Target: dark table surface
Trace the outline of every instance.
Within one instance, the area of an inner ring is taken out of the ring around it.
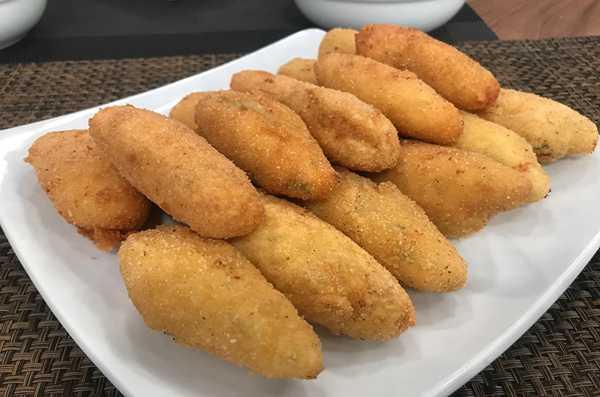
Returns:
[[[104,0],[100,1],[84,0],[55,0],[49,2],[45,13],[40,22],[22,42],[0,51],[0,62],[19,62],[94,59],[113,59],[195,54],[245,52],[254,50],[299,30],[316,26],[301,14],[292,0],[179,0],[175,1],[159,0]],[[465,5],[450,22],[433,32],[434,36],[451,43],[470,40],[495,40],[496,36],[469,6]]]

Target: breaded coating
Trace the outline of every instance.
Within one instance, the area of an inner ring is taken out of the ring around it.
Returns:
[[[326,156],[333,162],[354,170],[374,172],[393,167],[398,160],[400,145],[397,131],[394,126],[379,110],[355,97],[351,94],[306,83],[284,76],[279,76],[263,71],[252,71],[248,70],[232,75],[231,88],[238,91],[259,91],[279,101],[294,111],[302,118],[312,135],[318,142]]]
[[[131,230],[108,229],[98,228],[84,228],[77,226],[77,232],[91,240],[97,248],[103,251],[110,251],[117,247],[123,240],[125,240],[130,233],[143,229],[143,225]]]
[[[460,289],[465,285],[467,278],[467,265],[452,245],[430,221],[423,210],[413,201],[401,193],[395,185],[389,182],[377,184],[366,178],[337,167],[341,181],[331,194],[324,200],[307,203],[307,207],[320,218],[329,223],[348,236],[373,256],[397,278],[403,286],[425,291],[444,292]]]
[[[598,140],[598,128],[591,120],[574,110],[558,102],[531,93],[503,88],[495,104],[479,114],[483,118],[506,127],[512,130],[527,140],[533,147],[539,161],[543,164],[550,163],[568,155],[588,154],[594,151]]]
[[[195,92],[187,95],[172,108],[170,112],[169,117],[182,123],[189,127],[191,129],[195,131],[197,130],[197,127],[195,119],[195,109],[197,104],[203,93],[199,92]]]
[[[202,238],[184,226],[164,226],[130,235],[119,251],[120,269],[131,300],[150,328],[165,332],[173,337],[176,343],[207,351],[231,363],[245,367],[268,378],[315,378],[323,367],[320,341],[310,325],[304,321],[284,295],[277,291],[244,256],[227,242]]]
[[[196,131],[218,150],[229,158],[238,166],[247,172],[254,181],[270,193],[301,199],[312,199],[324,197],[332,190],[337,180],[336,174],[317,143],[300,117],[286,106],[265,95],[252,94],[233,91],[215,91],[198,94],[195,116],[197,127]]]
[[[322,39],[319,48],[318,56],[320,57],[332,53],[356,54],[355,36],[358,32],[357,30],[344,28],[335,28],[328,31]]]
[[[256,191],[243,171],[209,145],[206,140],[181,123],[150,111],[128,106],[112,106],[99,111],[89,122],[91,136],[123,177],[147,197],[175,219],[188,225],[202,236],[216,238],[227,238],[249,233],[262,221],[264,212]]]
[[[400,134],[429,142],[445,145],[450,145],[456,142],[462,130],[462,118],[458,110],[450,103],[440,96],[428,85],[416,77],[414,73],[407,71],[402,71],[363,56],[336,53],[332,53],[319,58],[315,67],[315,71],[320,84],[326,87],[348,92],[379,109],[394,123]]]
[[[280,67],[278,71],[278,75],[284,75],[298,80],[307,82],[313,84],[318,85],[318,83],[314,70],[315,59],[294,58],[288,62]]]
[[[284,293],[307,320],[322,325],[335,334],[343,334],[354,338],[383,341],[395,337],[415,323],[414,307],[409,297],[394,277],[370,255],[342,233],[305,210],[284,200],[265,195],[262,200],[266,210],[266,221],[250,235],[235,239],[231,242],[247,257],[278,290]]]
[[[445,236],[452,238],[460,237],[479,230],[484,227],[490,217],[501,211],[513,209],[527,202],[531,195],[532,184],[525,175],[482,154],[408,140],[403,146],[399,163],[395,168],[372,176],[378,182],[391,181],[406,195],[422,207],[429,218]]]
[[[463,132],[454,146],[460,149],[483,154],[526,175],[532,185],[531,195],[529,201],[534,202],[545,198],[550,190],[550,178],[539,163],[531,145],[522,137],[516,133],[498,124],[487,121],[471,113],[463,112],[464,126]]]
[[[86,130],[71,130],[46,133],[33,143],[25,160],[35,169],[39,183],[61,216],[68,222],[76,226],[80,233],[91,239],[100,250],[110,250],[114,247],[130,233],[142,227],[148,217],[151,203],[125,180],[102,154]]]
[[[358,54],[369,57],[397,68],[410,70],[445,98],[461,109],[470,110],[478,110],[483,109],[493,104],[498,95],[500,87],[492,73],[474,60],[454,47],[435,39],[423,32],[416,29],[384,24],[366,25],[356,36],[356,45]]]

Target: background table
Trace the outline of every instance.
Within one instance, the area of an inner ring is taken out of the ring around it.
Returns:
[[[600,0],[467,0],[468,2],[498,36],[501,39],[531,39],[565,37],[578,37],[600,35]]]
[[[214,53],[245,52],[254,50],[299,30],[315,26],[299,12],[292,0],[203,0],[199,1],[187,0],[170,1],[162,0],[106,0],[102,1],[84,0],[48,1],[48,7],[41,21],[21,43],[0,52],[0,62],[94,59],[109,59]],[[465,5],[450,22],[433,33],[436,37],[449,42],[456,42],[468,40],[494,40],[496,36],[469,6]]]
[[[68,59],[69,50],[56,39],[43,34],[44,24],[38,32],[19,48],[0,53],[5,63],[0,64],[0,129],[67,113],[147,90],[210,68],[239,56],[236,49],[250,44],[234,40],[221,42],[230,46],[228,51],[218,50],[215,44],[205,43],[193,48],[196,54],[152,57],[137,51],[135,59],[102,59],[108,57],[121,58],[126,53],[102,53],[93,60]],[[534,326],[505,353],[457,392],[459,396],[541,395],[597,396],[600,389],[600,257],[597,253],[588,266],[567,291]],[[52,314],[20,265],[4,236],[0,232],[0,393],[7,395],[116,395],[120,394],[79,349]],[[493,70],[503,85],[532,90],[566,103],[592,118],[596,123],[600,122],[600,37],[508,42],[498,41],[460,43],[459,47]],[[459,17],[435,34],[451,42],[470,31],[485,32],[483,39],[495,38],[470,10],[465,8]],[[301,26],[278,25],[274,20],[271,26],[256,24],[257,37],[271,40],[277,35]],[[55,43],[54,51],[35,52],[37,38]],[[292,24],[304,24],[298,14],[283,6]],[[30,60],[43,56],[55,60],[48,62],[18,62],[17,56]],[[89,40],[84,36],[64,36],[69,43]],[[187,52],[191,47],[180,46],[177,51]],[[151,40],[140,34],[135,40]],[[163,51],[150,45],[145,50]],[[110,2],[99,2],[104,5],[117,4]]]

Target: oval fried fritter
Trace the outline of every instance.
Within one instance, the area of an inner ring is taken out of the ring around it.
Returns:
[[[427,217],[424,211],[413,201],[401,193],[394,184],[387,182],[377,184],[370,180],[343,169],[337,168],[341,181],[326,199],[307,203],[307,207],[320,218],[334,226],[352,239],[373,256],[397,278],[403,286],[425,291],[446,292],[463,288],[467,279],[467,265],[451,244]]]
[[[110,250],[128,235],[127,234],[142,227],[148,217],[150,209],[150,202],[127,182],[101,153],[86,130],[71,130],[47,133],[36,140],[30,148],[26,161],[32,165],[36,172],[38,180],[59,213],[66,221],[76,226],[81,233],[91,239],[101,250]]]
[[[591,120],[563,104],[531,93],[508,89],[501,89],[500,94],[496,103],[478,114],[483,118],[508,128],[525,138],[533,147],[539,161],[543,164],[550,163],[568,155],[588,154],[594,151],[598,140],[598,128]]]
[[[256,183],[271,193],[302,199],[313,199],[323,197],[331,191],[337,180],[336,174],[317,143],[300,117],[286,106],[267,96],[233,91],[217,91],[202,93],[196,97],[198,102],[195,109],[196,131],[218,150],[247,172]]]
[[[455,142],[462,131],[462,118],[458,110],[449,102],[440,96],[436,92],[413,73],[408,71],[402,71],[362,56],[337,53],[332,53],[319,58],[315,67],[315,71],[320,84],[326,87],[348,92],[377,108],[394,123],[400,134],[429,142],[445,145],[450,145]]]
[[[526,175],[532,184],[532,189],[529,201],[534,202],[545,198],[550,190],[550,179],[539,163],[531,145],[522,137],[516,133],[498,124],[490,122],[470,113],[463,112],[464,130],[454,147],[464,150],[483,154]]]
[[[195,109],[198,102],[203,93],[199,92],[195,92],[187,95],[172,108],[170,112],[169,117],[182,123],[189,127],[191,129],[195,131],[197,130],[197,127],[195,119]]]
[[[278,75],[284,75],[298,80],[307,82],[312,84],[319,85],[314,71],[314,65],[317,61],[313,59],[298,58],[294,58],[288,62],[280,67],[278,71]]]
[[[358,54],[369,57],[397,68],[410,70],[445,98],[461,109],[470,110],[477,110],[485,108],[493,103],[497,98],[500,87],[492,73],[468,56],[452,46],[435,39],[417,29],[385,24],[366,25],[356,36],[356,45]]]
[[[531,194],[532,184],[525,175],[482,154],[413,141],[405,141],[397,167],[372,176],[377,181],[391,181],[406,195],[422,207],[429,218],[446,237],[460,237],[476,231],[484,227],[490,217],[501,211],[513,209],[527,202]]]
[[[209,145],[206,140],[181,123],[150,111],[127,106],[112,106],[99,111],[89,122],[91,136],[122,176],[147,197],[175,219],[189,225],[193,230],[206,237],[224,238],[247,234],[262,221],[264,212],[256,191],[243,171]]]
[[[294,111],[302,118],[312,135],[318,142],[326,156],[332,161],[354,170],[375,172],[394,166],[398,160],[400,145],[397,132],[394,126],[379,110],[355,97],[351,94],[306,83],[284,76],[273,75],[267,72],[249,70],[236,73],[231,80],[232,89],[245,92],[258,91],[271,97],[287,106]]]
[[[177,343],[207,351],[227,361],[247,368],[268,378],[315,378],[322,369],[322,356],[319,339],[310,325],[303,320],[289,301],[269,284],[255,267],[227,242],[202,238],[184,226],[164,226],[154,230],[150,230],[130,235],[119,251],[121,272],[131,300],[149,327],[170,334]]]
[[[392,275],[370,255],[342,233],[300,207],[280,199],[262,195],[266,213],[266,221],[252,234],[232,240],[232,244],[244,254],[278,290],[285,294],[307,320],[324,326],[334,333],[367,340],[387,340],[398,335],[414,323],[414,308],[409,297]]]
[[[328,31],[322,39],[319,48],[318,56],[320,57],[330,53],[340,53],[355,54],[356,52],[355,37],[358,32],[357,30],[344,28],[335,28]]]

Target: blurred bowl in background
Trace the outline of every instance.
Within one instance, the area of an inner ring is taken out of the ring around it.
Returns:
[[[6,48],[22,39],[26,34],[40,19],[46,7],[46,0],[0,0],[0,49]]]
[[[466,0],[295,0],[296,5],[306,17],[316,24],[324,28],[343,27],[360,28],[366,24],[377,23],[390,23],[417,28],[424,31],[429,31],[441,26],[451,19],[460,9],[464,4]]]

